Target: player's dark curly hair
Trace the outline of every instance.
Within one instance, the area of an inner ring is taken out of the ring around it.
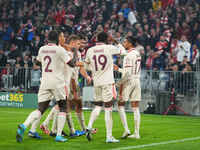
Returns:
[[[76,35],[72,34],[73,35],[70,35],[67,41],[67,43],[70,43],[72,41],[80,40],[80,37]]]
[[[49,32],[48,36],[48,40],[49,42],[53,42],[57,43],[58,39],[58,35],[59,36],[57,31],[53,30]]]
[[[99,34],[98,32],[97,38],[98,42],[100,42],[107,43],[108,39],[108,34],[105,32],[100,32]]]
[[[135,47],[137,45],[135,44],[139,42],[138,41],[137,38],[132,36],[128,36],[126,39]]]

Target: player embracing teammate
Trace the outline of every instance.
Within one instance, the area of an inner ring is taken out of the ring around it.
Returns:
[[[48,39],[48,45],[46,45],[40,48],[39,53],[37,57],[37,65],[41,64],[42,68],[42,75],[40,88],[38,94],[38,109],[37,109],[31,113],[29,115],[25,121],[25,122],[19,125],[17,131],[16,139],[18,142],[22,142],[24,133],[27,127],[31,125],[32,125],[30,130],[29,132],[29,136],[34,136],[32,137],[40,138],[40,137],[36,131],[36,129],[40,122],[41,117],[48,107],[52,97],[54,97],[58,103],[59,111],[57,118],[57,134],[55,140],[59,142],[65,142],[66,140],[61,134],[65,124],[66,118],[66,95],[65,86],[66,88],[64,73],[65,65],[69,65],[73,67],[80,64],[76,61],[76,58],[73,54],[73,57],[70,56],[63,47],[56,45],[58,42],[59,36],[57,32],[53,30],[49,32]]]
[[[122,47],[121,43],[116,46],[108,44],[108,34],[104,32],[100,32],[97,36],[98,43],[94,46],[88,49],[84,63],[79,61],[81,59],[79,50],[81,43],[80,44],[81,39],[77,36],[72,36],[68,39],[68,43],[66,46],[63,34],[61,32],[60,37],[57,32],[51,31],[49,34],[49,44],[40,48],[37,59],[39,65],[41,62],[42,70],[42,76],[40,89],[38,95],[38,109],[32,112],[25,121],[24,123],[19,125],[16,138],[18,142],[22,141],[25,130],[30,125],[32,125],[28,135],[39,139],[40,137],[36,131],[42,115],[48,107],[53,97],[57,100],[57,105],[51,111],[45,122],[42,123],[41,129],[49,134],[47,127],[50,120],[54,118],[52,134],[56,135],[55,141],[64,142],[67,140],[62,135],[62,133],[66,119],[70,130],[70,135],[84,134],[86,131],[86,137],[90,142],[92,139],[92,127],[94,122],[100,114],[102,107],[104,107],[105,113],[106,135],[106,143],[115,143],[120,141],[112,137],[112,130],[113,124],[112,115],[113,97],[116,98],[117,94],[115,89],[115,85],[113,73],[113,69],[122,72],[122,78],[116,85],[120,88],[119,95],[118,108],[121,120],[125,130],[121,138],[126,138],[126,137],[139,139],[140,137],[139,133],[140,121],[139,102],[141,98],[140,77],[141,59],[140,53],[135,48],[137,40],[129,35],[124,42]],[[89,84],[92,80],[87,74],[84,68],[92,71],[92,77],[94,85],[94,102],[95,107],[91,113],[87,128],[85,127],[84,118],[82,110],[82,104],[78,88],[78,73],[80,72],[88,81]],[[129,100],[130,99],[134,114],[135,133],[131,135],[128,127],[125,110],[125,102]],[[69,107],[73,102],[76,106],[76,113],[82,128],[82,133],[76,133],[72,121]],[[122,69],[115,65],[113,65],[113,55],[119,55],[126,49],[127,52],[123,62],[123,67]],[[60,46],[57,46],[58,38]]]
[[[134,47],[136,47],[137,39],[131,36],[128,36],[125,40],[123,44],[123,45],[128,52],[123,61],[123,67],[122,69],[115,65],[114,68],[116,70],[122,72],[122,79],[117,82],[119,83],[115,84],[119,87],[119,95],[120,93],[118,104],[118,109],[120,116],[121,120],[125,130],[122,136],[122,138],[134,138],[139,139],[140,137],[139,133],[140,123],[140,118],[139,103],[141,100],[141,91],[140,82],[141,62],[141,57],[140,52]],[[130,99],[132,108],[134,115],[135,134],[130,135],[130,131],[128,127],[125,111],[125,102],[127,101]]]

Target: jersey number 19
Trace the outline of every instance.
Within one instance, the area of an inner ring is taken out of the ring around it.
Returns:
[[[97,67],[100,65],[102,66],[101,69],[102,70],[104,70],[105,67],[107,62],[107,57],[104,55],[100,55],[98,56],[94,55],[93,58],[95,66],[95,70],[98,71],[99,68]],[[98,64],[99,64],[99,65],[98,65]]]

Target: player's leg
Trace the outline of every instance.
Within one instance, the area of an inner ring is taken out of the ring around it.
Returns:
[[[100,113],[103,105],[102,96],[102,89],[99,87],[94,87],[94,102],[93,102],[95,106],[92,112],[91,112],[89,121],[86,131],[86,139],[87,137],[88,141],[91,141],[92,139],[91,133],[92,131],[92,127],[95,120],[96,120]]]
[[[135,127],[134,134],[133,134],[127,137],[131,138],[134,138],[139,139],[140,137],[139,131],[140,129],[140,117],[141,119],[140,115],[139,106],[139,101],[133,101],[135,102],[131,102],[132,107],[134,115],[134,123]]]
[[[74,94],[74,98],[73,101],[75,105],[75,109],[76,115],[78,119],[80,126],[81,124],[82,131],[78,131],[80,132],[78,134],[82,135],[85,134],[86,129],[84,115],[82,109],[82,100],[80,94],[80,89],[77,84],[79,83],[77,83],[74,85],[76,90],[72,92],[74,92],[75,93],[76,91],[76,97]]]
[[[141,93],[140,82],[141,81],[137,80],[134,82],[135,86],[135,87],[131,95],[130,101],[131,99],[131,104],[134,115],[134,119],[135,131],[133,135],[127,136],[130,138],[134,138],[139,139],[140,137],[139,131],[140,129],[140,119],[141,121],[139,106],[139,102],[141,99]]]
[[[59,113],[60,109],[59,111],[59,106],[57,105],[54,106],[55,110],[54,108],[53,119],[52,126],[50,134],[50,136],[56,136],[57,130],[57,117]]]
[[[31,137],[40,139],[41,138],[37,132],[36,133],[36,128],[37,128],[40,122],[41,117],[42,115],[48,107],[49,106],[49,102],[51,101],[49,101],[45,103],[44,102],[37,104],[39,105],[39,109],[41,113],[41,115],[38,119],[34,120],[31,127],[29,131],[29,134],[27,134]]]
[[[48,128],[50,120],[54,119],[54,117],[57,112],[58,110],[59,112],[58,107],[56,104],[51,110],[44,122],[40,125],[40,128],[44,133],[49,135],[50,132]]]
[[[86,128],[84,116],[82,109],[83,105],[82,107],[82,99],[80,97],[80,94],[78,97],[80,98],[76,99],[72,100],[75,102],[75,109],[76,115],[78,119],[80,126],[81,124],[82,131],[77,131],[79,130],[75,131],[79,133],[76,134],[83,135],[84,135],[86,130]]]
[[[60,142],[64,142],[68,140],[66,139],[63,137],[62,138],[62,133],[66,120],[66,108],[67,110],[66,103],[66,93],[64,87],[63,88],[57,89],[56,89],[52,91],[58,104],[60,112],[59,110],[59,112],[57,116],[57,134],[55,140],[55,141]]]
[[[120,86],[119,94],[118,109],[118,110],[120,117],[122,123],[125,131],[124,132],[121,138],[128,138],[126,137],[130,135],[130,131],[128,127],[126,114],[125,111],[125,102],[128,101],[129,96],[130,92],[129,91],[129,86],[127,85],[123,85],[125,86]]]
[[[49,102],[50,102],[49,98],[51,95],[52,94],[48,92],[50,91],[45,90],[41,90],[40,88],[38,95],[38,109],[37,109],[29,114],[29,115],[23,124],[20,124],[18,127],[17,134],[16,138],[17,142],[22,142],[24,133],[26,128],[28,128],[32,123],[31,131],[33,131],[34,132],[37,127],[37,126],[39,123],[40,119],[42,115],[48,107],[49,106]]]
[[[112,136],[113,121],[112,116],[112,110],[113,102],[112,100],[113,96],[113,92],[112,88],[113,88],[111,84],[107,85],[106,85],[101,88],[103,88],[102,93],[102,97],[104,102],[105,112],[105,116],[106,132],[106,142],[109,143],[115,143],[120,141],[116,139]]]
[[[94,108],[91,113],[90,116],[89,122],[86,130],[86,139],[87,137],[88,141],[91,141],[92,140],[91,133],[92,135],[93,125],[94,121],[96,120],[100,113],[103,105],[103,102],[94,102],[95,107]]]
[[[75,131],[75,130],[72,118],[71,113],[71,109],[73,105],[73,102],[71,92],[69,96],[70,99],[67,100],[67,109],[66,113],[67,111],[66,116],[67,117],[66,121],[68,125],[70,132],[70,136],[72,137],[76,136]]]

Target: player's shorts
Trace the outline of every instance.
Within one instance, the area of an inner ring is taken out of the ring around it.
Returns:
[[[56,101],[65,100],[66,98],[66,92],[64,87],[56,89],[39,89],[38,96],[38,103],[47,101],[52,100],[52,97],[54,97]]]
[[[64,87],[65,91],[67,97],[69,97],[70,89],[70,87],[68,85]]]
[[[107,102],[111,101],[113,97],[116,97],[116,92],[115,88],[113,84],[110,84],[106,85],[98,86],[94,87],[94,101],[97,102],[104,101],[102,102]]]
[[[140,79],[135,79],[131,81],[124,84],[123,83],[122,94],[122,99],[119,101],[128,101],[130,98],[130,101],[141,101],[141,90],[140,83]]]

